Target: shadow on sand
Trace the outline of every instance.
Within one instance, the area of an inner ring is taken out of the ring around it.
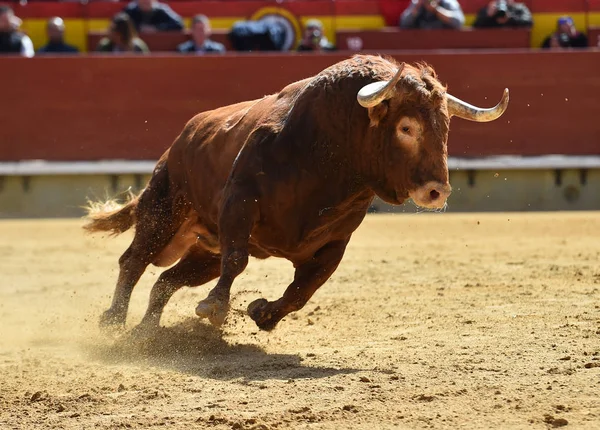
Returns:
[[[322,378],[340,374],[349,374],[358,372],[363,369],[341,369],[330,367],[307,366],[302,364],[303,359],[299,355],[285,354],[269,354],[259,346],[250,344],[231,343],[224,339],[222,332],[196,318],[190,318],[172,327],[163,327],[151,335],[143,339],[135,338],[128,332],[109,342],[99,342],[86,345],[86,350],[92,359],[100,360],[108,364],[143,364],[176,371],[209,379],[226,380],[241,378],[246,381],[283,380],[310,378]]]

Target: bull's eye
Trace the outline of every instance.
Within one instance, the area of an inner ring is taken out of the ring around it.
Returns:
[[[405,117],[400,119],[396,126],[396,136],[399,142],[409,146],[414,147],[419,137],[421,132],[421,128],[419,122],[415,118],[409,117]]]

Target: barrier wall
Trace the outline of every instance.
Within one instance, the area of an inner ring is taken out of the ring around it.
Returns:
[[[156,159],[172,142],[189,119],[198,112],[275,92],[290,82],[312,75],[347,56],[343,54],[242,54],[213,57],[130,57],[8,58],[3,59],[0,77],[5,84],[3,91],[3,111],[0,117],[0,161],[43,159],[47,160]],[[502,119],[489,123],[475,123],[454,118],[451,124],[449,151],[451,156],[468,157],[509,154],[526,155],[553,154],[587,155],[600,153],[600,122],[598,118],[598,95],[600,91],[600,56],[597,51],[583,52],[555,52],[503,51],[467,53],[419,53],[393,54],[397,59],[409,62],[425,60],[433,65],[453,95],[483,107],[493,106],[500,98],[505,86],[512,92],[509,107]]]

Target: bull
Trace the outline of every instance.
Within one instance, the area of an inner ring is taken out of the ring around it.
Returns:
[[[101,315],[101,326],[124,326],[133,289],[149,264],[169,268],[160,274],[152,288],[146,313],[136,329],[144,331],[158,328],[164,307],[175,292],[184,286],[197,287],[219,278],[207,297],[198,303],[195,313],[217,327],[223,324],[230,308],[230,290],[235,279],[246,269],[250,256],[260,259],[275,257],[289,259],[295,270],[294,278],[280,298],[272,302],[260,297],[248,304],[247,313],[261,330],[270,331],[288,314],[302,309],[312,296],[336,271],[354,231],[360,226],[375,196],[396,206],[410,198],[422,208],[443,208],[451,192],[447,162],[447,143],[451,116],[479,122],[493,121],[504,113],[508,104],[508,88],[495,108],[477,108],[449,94],[430,65],[422,63],[411,65],[378,56],[356,55],[332,65],[314,76],[289,84],[275,94],[199,113],[189,120],[174,141],[157,162],[146,188],[117,208],[112,200],[89,205],[85,231],[121,234],[135,225],[134,239],[119,259],[120,269],[111,306]]]

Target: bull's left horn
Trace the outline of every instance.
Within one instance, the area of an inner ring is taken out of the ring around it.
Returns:
[[[509,100],[509,90],[505,88],[502,98],[496,106],[487,109],[474,106],[467,103],[449,94],[446,94],[449,116],[456,116],[468,120],[479,122],[487,122],[495,120],[501,116],[506,111]]]
[[[401,78],[402,73],[405,63],[402,63],[392,79],[388,81],[380,81],[371,83],[361,88],[357,95],[357,99],[360,105],[366,108],[372,107],[393,96],[395,90],[395,86]]]

